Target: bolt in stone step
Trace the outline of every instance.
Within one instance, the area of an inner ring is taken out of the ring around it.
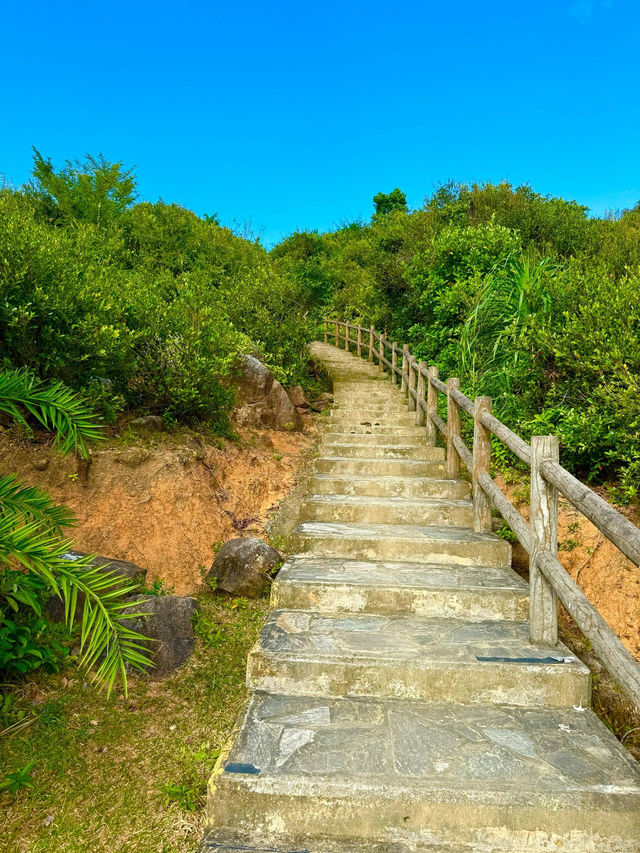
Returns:
[[[511,563],[511,548],[509,543],[491,534],[482,534],[462,528],[400,524],[352,523],[338,522],[310,522],[303,522],[296,527],[293,535],[296,549],[321,556],[372,560],[387,559],[416,561],[425,563],[438,562],[468,565],[500,566],[509,568]]]
[[[515,572],[500,568],[386,561],[364,561],[296,555],[287,560],[278,574],[271,588],[271,606],[278,609],[309,610],[332,613],[365,613],[464,618],[469,621],[502,619],[524,621],[528,616],[528,586]]]
[[[529,642],[527,623],[505,620],[479,621],[366,614],[328,614],[310,611],[276,610],[271,612],[249,656],[247,682],[251,690],[290,695],[393,698],[481,705],[509,704],[524,707],[588,707],[590,702],[590,672],[562,643],[552,649]],[[478,658],[500,658],[489,663]],[[560,662],[550,663],[551,656]]]
[[[301,508],[300,519],[327,522],[339,521],[348,522],[366,522],[388,524],[403,524],[408,520],[417,525],[448,525],[466,528],[473,528],[473,514],[471,501],[428,498],[382,497],[336,495],[313,495],[306,499]]]

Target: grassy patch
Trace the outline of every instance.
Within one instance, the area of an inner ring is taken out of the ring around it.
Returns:
[[[148,853],[192,853],[200,839],[204,823],[205,785],[219,751],[229,734],[245,699],[246,657],[267,611],[268,600],[250,601],[203,593],[199,599],[200,615],[196,624],[196,654],[174,677],[155,682],[131,678],[128,700],[116,691],[109,700],[89,687],[72,665],[57,676],[44,676],[25,683],[15,690],[0,729],[19,718],[36,719],[11,737],[0,738],[0,781],[34,761],[29,788],[0,793],[0,804],[3,814],[4,851],[74,851]]]

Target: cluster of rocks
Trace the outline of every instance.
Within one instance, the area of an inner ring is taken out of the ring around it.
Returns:
[[[88,565],[100,567],[106,573],[112,573],[120,584],[121,580],[134,587],[127,600],[136,616],[131,619],[130,627],[148,640],[147,654],[155,662],[149,676],[161,677],[172,672],[184,663],[194,651],[195,643],[193,616],[198,606],[194,597],[168,594],[157,595],[145,590],[147,570],[126,561],[97,556]],[[272,574],[282,562],[282,555],[260,539],[253,537],[231,539],[220,548],[206,578],[207,584],[230,595],[257,598],[263,594]],[[59,621],[64,621],[64,606],[61,600],[54,596],[47,603],[47,611],[50,618]],[[75,619],[80,620],[85,598],[79,593]],[[65,556],[66,560],[74,561],[86,555],[78,551],[70,551]]]
[[[253,355],[243,354],[239,360],[236,381],[236,406],[233,418],[239,427],[288,431],[301,431],[303,427],[303,413],[311,411],[322,412],[333,398],[332,394],[320,393],[309,400],[300,385],[286,390],[275,377],[269,368]],[[160,415],[147,415],[133,419],[130,424],[135,430],[144,433],[161,432],[164,428],[164,421]]]
[[[241,427],[264,428],[279,430],[300,431],[303,427],[302,413],[309,410],[318,412],[324,409],[332,398],[330,394],[323,393],[311,400],[307,398],[301,386],[295,386],[287,391],[275,377],[269,368],[252,355],[243,355],[240,360],[237,387],[237,405],[235,416],[236,423]]]

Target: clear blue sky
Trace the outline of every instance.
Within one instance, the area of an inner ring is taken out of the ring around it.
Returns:
[[[200,213],[217,212],[225,224],[250,222],[268,244],[297,228],[327,229],[342,221],[371,215],[371,195],[400,186],[416,207],[437,183],[448,179],[529,182],[537,191],[579,200],[598,213],[635,204],[640,198],[640,5],[637,0],[581,0],[396,2],[226,2],[185,0],[144,2],[58,2],[3,3],[0,48],[0,172],[17,185],[29,176],[32,144],[57,164],[90,151],[136,167],[142,199],[178,202]]]

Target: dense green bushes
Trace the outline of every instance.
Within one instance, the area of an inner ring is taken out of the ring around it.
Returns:
[[[640,297],[640,207],[606,219],[589,218],[584,206],[508,185],[443,185],[417,210],[409,211],[402,191],[377,194],[371,222],[347,224],[330,233],[298,232],[269,251],[219,225],[214,216],[201,218],[177,205],[136,203],[133,173],[100,158],[68,164],[58,172],[36,153],[33,183],[19,191],[0,190],[0,367],[26,367],[41,379],[56,378],[83,392],[110,417],[130,406],[164,414],[171,420],[208,420],[223,432],[231,402],[230,381],[237,352],[257,349],[282,381],[293,385],[305,380],[304,344],[314,335],[323,312],[376,325],[398,341],[407,342],[418,357],[439,365],[443,375],[459,374],[468,393],[491,393],[497,413],[524,434],[553,429],[563,440],[563,459],[584,477],[619,479],[627,499],[640,487]]]
[[[308,303],[298,280],[275,269],[263,247],[233,234],[210,217],[203,219],[177,205],[136,203],[133,174],[100,158],[68,164],[58,172],[36,152],[33,184],[19,191],[0,190],[0,366],[29,368],[37,377],[59,379],[83,393],[110,419],[129,406],[163,414],[171,420],[207,420],[223,432],[233,399],[229,382],[238,352],[256,348],[281,379],[295,384],[305,379],[304,344],[309,337]]]
[[[303,282],[312,282],[323,312],[384,328],[391,339],[410,344],[415,356],[439,365],[442,375],[460,375],[466,392],[492,395],[496,412],[523,435],[553,431],[561,437],[563,461],[581,475],[596,480],[617,478],[619,498],[635,498],[640,484],[640,207],[609,219],[588,218],[586,208],[573,202],[540,196],[527,187],[443,185],[413,213],[379,195],[371,223],[343,227],[329,234],[293,234],[272,252],[275,264]]]

